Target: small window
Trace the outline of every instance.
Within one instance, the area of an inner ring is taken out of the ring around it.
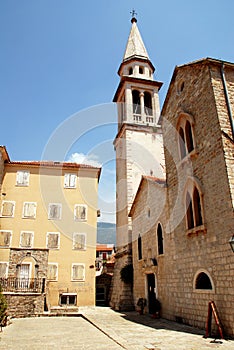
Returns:
[[[17,172],[16,181],[16,185],[19,186],[29,186],[29,177],[30,173],[27,171],[19,171]]]
[[[62,293],[64,294],[60,294],[60,305],[74,306],[77,305],[77,294],[67,293]]]
[[[76,188],[77,176],[76,174],[68,173],[64,175],[64,188]]]
[[[33,246],[33,242],[34,234],[33,232],[26,231],[22,231],[20,237],[20,247],[23,248],[31,248]]]
[[[132,75],[133,73],[133,68],[131,66],[129,69],[129,75]]]
[[[87,219],[87,206],[82,204],[76,204],[74,210],[74,219],[77,221],[86,221]]]
[[[142,258],[142,239],[140,235],[138,237],[138,260],[141,260]]]
[[[161,224],[158,224],[157,231],[158,248],[158,254],[160,255],[164,253],[163,244],[163,235],[162,228]]]
[[[195,289],[207,290],[211,290],[213,289],[212,286],[209,276],[204,272],[200,272],[202,273],[199,273],[196,279],[195,285]]]
[[[58,264],[56,263],[48,263],[48,266],[47,279],[51,281],[57,281],[58,279]]]
[[[191,116],[187,114],[181,117],[180,116],[179,122],[177,127],[178,135],[178,140],[180,152],[180,156],[182,160],[184,158],[194,150],[193,126],[193,120]]]
[[[8,262],[0,262],[0,278],[7,278],[8,270]]]
[[[2,202],[1,215],[3,217],[14,217],[15,203],[16,202],[10,201],[4,201]]]
[[[36,218],[36,213],[37,203],[33,202],[24,202],[23,209],[23,218],[27,218],[32,219]]]
[[[144,72],[144,68],[140,66],[139,69],[139,74],[143,74]]]
[[[72,281],[84,281],[85,279],[85,265],[83,264],[72,264]]]
[[[50,249],[59,249],[60,243],[60,233],[56,232],[48,232],[47,235],[47,248]]]
[[[186,211],[187,229],[190,229],[203,225],[202,210],[201,200],[201,196],[196,186],[193,186],[192,190],[188,191],[187,190],[186,199]]]
[[[50,203],[49,206],[48,215],[48,219],[61,219],[62,207],[62,205],[58,203]]]
[[[82,250],[86,249],[86,234],[82,233],[74,233],[73,236],[73,249],[76,250]]]
[[[12,231],[7,231],[3,230],[1,231],[0,232],[0,248],[6,248],[10,247],[11,243],[12,233]]]

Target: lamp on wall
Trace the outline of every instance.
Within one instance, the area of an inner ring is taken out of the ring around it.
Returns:
[[[229,241],[232,251],[234,252],[234,234]]]

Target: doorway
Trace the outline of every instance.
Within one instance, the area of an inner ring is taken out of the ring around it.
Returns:
[[[155,289],[156,291],[155,284],[155,276],[152,272],[151,274],[147,274],[147,278],[148,296],[148,308],[149,314],[153,314],[155,311],[155,304],[156,296]]]

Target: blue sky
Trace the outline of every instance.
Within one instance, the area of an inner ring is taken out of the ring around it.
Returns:
[[[77,116],[77,138],[73,129],[72,143],[66,146],[65,159],[82,159],[82,154],[89,154],[89,158],[104,164],[100,185],[100,205],[104,207],[103,221],[114,221],[114,154],[112,144],[116,132],[115,111],[111,102],[119,82],[117,71],[122,60],[131,25],[130,20],[132,7],[137,11],[138,26],[151,60],[156,68],[155,78],[164,83],[160,93],[160,100],[162,106],[174,67],[204,57],[211,57],[234,62],[234,28],[233,24],[234,2],[230,0],[203,0],[189,1],[181,0],[173,1],[139,0],[135,1],[121,0],[117,1],[105,0],[94,1],[62,0],[0,0],[0,86],[1,144],[6,146],[12,160],[39,160],[46,154],[45,150],[53,137],[72,117]],[[59,151],[52,157],[62,160]],[[63,145],[63,134],[61,134],[61,145]],[[90,121],[85,128],[87,117]],[[91,116],[86,112],[91,109]]]

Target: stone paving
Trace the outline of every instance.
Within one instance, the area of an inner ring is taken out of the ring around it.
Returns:
[[[35,350],[70,349],[119,350],[123,349],[134,350],[207,350],[216,349],[223,350],[234,349],[234,340],[216,340],[212,338],[205,339],[203,331],[184,325],[161,319],[153,319],[148,315],[139,315],[135,312],[115,312],[109,308],[101,307],[94,307],[92,308],[80,308],[79,313],[79,317],[45,317],[18,319],[13,319],[12,324],[6,327],[0,335],[0,349],[9,350]]]

